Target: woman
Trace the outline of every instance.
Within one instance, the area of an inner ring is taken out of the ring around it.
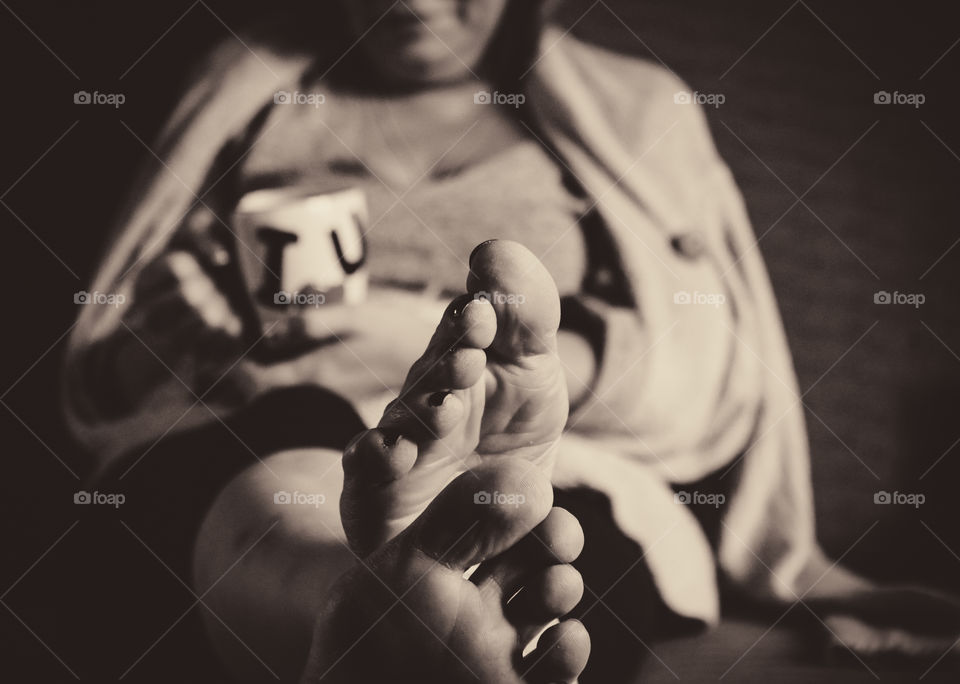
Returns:
[[[195,540],[194,584],[209,595],[211,636],[227,662],[237,662],[244,644],[291,676],[300,672],[309,649],[307,681],[340,667],[352,674],[447,666],[450,677],[574,679],[582,667],[587,638],[573,622],[559,623],[528,658],[482,640],[483,623],[434,609],[410,610],[430,634],[448,617],[470,626],[437,655],[423,632],[392,645],[373,626],[406,585],[391,558],[423,552],[423,528],[459,519],[458,478],[426,509],[453,471],[421,487],[402,516],[395,504],[356,493],[367,486],[348,471],[358,455],[387,468],[400,435],[425,449],[415,422],[393,401],[375,431],[350,443],[345,490],[337,465],[350,434],[375,423],[390,397],[417,397],[419,379],[444,358],[434,343],[475,351],[487,348],[487,364],[519,362],[520,348],[444,336],[468,300],[454,300],[429,347],[432,328],[469,269],[469,292],[515,298],[472,305],[470,318],[499,330],[540,330],[552,342],[542,350],[568,389],[570,414],[564,440],[555,384],[533,460],[562,488],[601,492],[609,499],[612,522],[642,548],[650,593],[630,597],[672,615],[712,624],[718,617],[717,573],[755,599],[782,604],[801,598],[858,615],[857,599],[874,587],[828,562],[815,544],[804,424],[791,364],[772,293],[733,179],[713,148],[701,111],[676,95],[688,89],[663,69],[588,45],[551,26],[548,9],[520,0],[391,3],[371,1],[346,3],[320,20],[220,47],[173,117],[157,152],[163,162],[137,193],[94,285],[98,291],[126,294],[130,306],[106,312],[87,306],[72,336],[67,382],[67,410],[78,436],[101,456],[102,481],[118,483],[150,462],[165,461],[169,479],[189,483],[197,473],[170,452],[209,453],[193,432],[221,422],[242,435],[245,447],[203,475],[210,487],[195,498],[183,546]],[[304,198],[322,198],[325,221],[358,220],[362,257],[347,259],[340,227],[329,233],[343,272],[334,289],[311,288],[306,295],[336,293],[342,301],[280,314],[293,255],[306,253],[307,232],[263,222]],[[550,562],[563,569],[577,555],[577,523],[553,511],[526,474],[482,469],[484,483],[527,487],[536,506],[501,520],[487,554],[464,554],[452,567],[458,571],[550,532],[561,552]],[[714,476],[720,504],[707,528],[673,491]],[[547,312],[555,295],[534,258],[539,257],[560,294],[560,326],[526,319],[517,297],[532,297]],[[275,507],[273,495],[292,491],[341,500],[342,517],[328,507]],[[300,412],[279,427],[265,404],[277,397],[296,397]],[[607,682],[613,650],[595,637],[592,669]],[[297,192],[259,195],[258,219],[245,231],[244,197],[286,186]],[[503,241],[480,250],[479,265],[465,262],[472,246],[497,236],[522,242],[529,253]],[[568,579],[562,601],[540,617],[558,617],[570,609],[579,579]],[[497,614],[499,628],[516,640],[533,634]],[[153,444],[179,434],[190,447],[150,452]],[[370,286],[347,293],[348,279],[363,267]],[[349,597],[379,591],[378,580],[389,592],[363,607]],[[340,634],[367,634],[373,640],[354,651]],[[664,624],[659,612],[639,630],[648,635]],[[343,551],[341,523],[362,563]],[[481,565],[475,587],[502,572]],[[479,453],[475,443],[457,450],[460,458]],[[346,196],[363,202],[345,210]]]

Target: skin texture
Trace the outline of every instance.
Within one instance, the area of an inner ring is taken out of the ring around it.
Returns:
[[[549,480],[568,405],[555,339],[560,317],[559,295],[547,271],[527,248],[511,241],[489,241],[478,246],[471,256],[466,295],[451,302],[423,356],[412,367],[403,391],[387,408],[378,427],[358,436],[344,453],[345,486],[341,502],[342,519],[350,545],[364,561],[337,581],[321,611],[304,681],[369,681],[400,673],[414,681],[435,678],[450,682],[572,681],[583,670],[589,651],[589,639],[581,623],[566,621],[549,628],[535,650],[524,658],[524,645],[545,623],[571,610],[582,597],[582,579],[569,564],[582,549],[582,533],[570,513],[549,507],[553,492]],[[468,581],[462,573],[479,562],[479,567]]]
[[[542,472],[516,460],[484,465],[453,480],[411,526],[340,579],[322,609],[303,682],[327,681],[340,682],[381,681],[392,676],[408,681],[481,682],[502,683],[572,681],[585,666],[590,643],[582,624],[571,619],[551,627],[541,638],[536,649],[524,658],[523,647],[547,620],[571,610],[583,595],[581,576],[567,563],[578,555],[584,539],[575,518],[560,508],[550,508],[552,489]],[[473,500],[478,490],[522,493],[525,503],[478,505]],[[481,563],[470,579],[463,579],[464,570]]]
[[[413,364],[398,398],[389,404],[376,430],[370,431],[347,449],[343,463],[347,477],[341,512],[348,535],[363,556],[395,536],[416,518],[444,485],[460,473],[492,460],[524,460],[551,474],[558,440],[567,418],[568,398],[557,352],[556,333],[560,318],[559,298],[552,280],[540,262],[524,246],[508,241],[490,241],[473,250],[467,295],[452,300],[424,354]],[[372,488],[361,472],[369,459],[386,459],[388,471],[373,475],[384,483]],[[383,441],[395,440],[395,444],[381,454]]]

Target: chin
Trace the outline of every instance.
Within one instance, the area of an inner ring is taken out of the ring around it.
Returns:
[[[382,55],[376,59],[376,68],[388,79],[395,82],[413,85],[424,85],[439,84],[467,79],[472,75],[471,70],[441,46],[439,47],[445,53],[441,55],[429,55],[407,53],[384,59]]]

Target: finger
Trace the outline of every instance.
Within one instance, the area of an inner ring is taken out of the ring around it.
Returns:
[[[205,275],[195,257],[187,251],[181,250],[173,250],[150,262],[142,269],[137,278],[134,287],[135,298],[141,301],[179,289],[181,282],[194,277],[200,277]]]
[[[230,254],[224,245],[214,237],[213,230],[214,225],[221,221],[209,207],[201,205],[191,213],[184,225],[184,237],[189,246],[199,257],[203,261],[213,267],[225,266],[230,263]]]

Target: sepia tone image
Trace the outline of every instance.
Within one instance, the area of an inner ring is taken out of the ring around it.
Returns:
[[[154,3],[0,0],[6,100],[0,202],[6,323],[0,401],[7,469],[1,494],[0,682],[574,683],[955,682],[960,678],[960,106],[960,24],[948,3],[703,0],[182,0]]]

